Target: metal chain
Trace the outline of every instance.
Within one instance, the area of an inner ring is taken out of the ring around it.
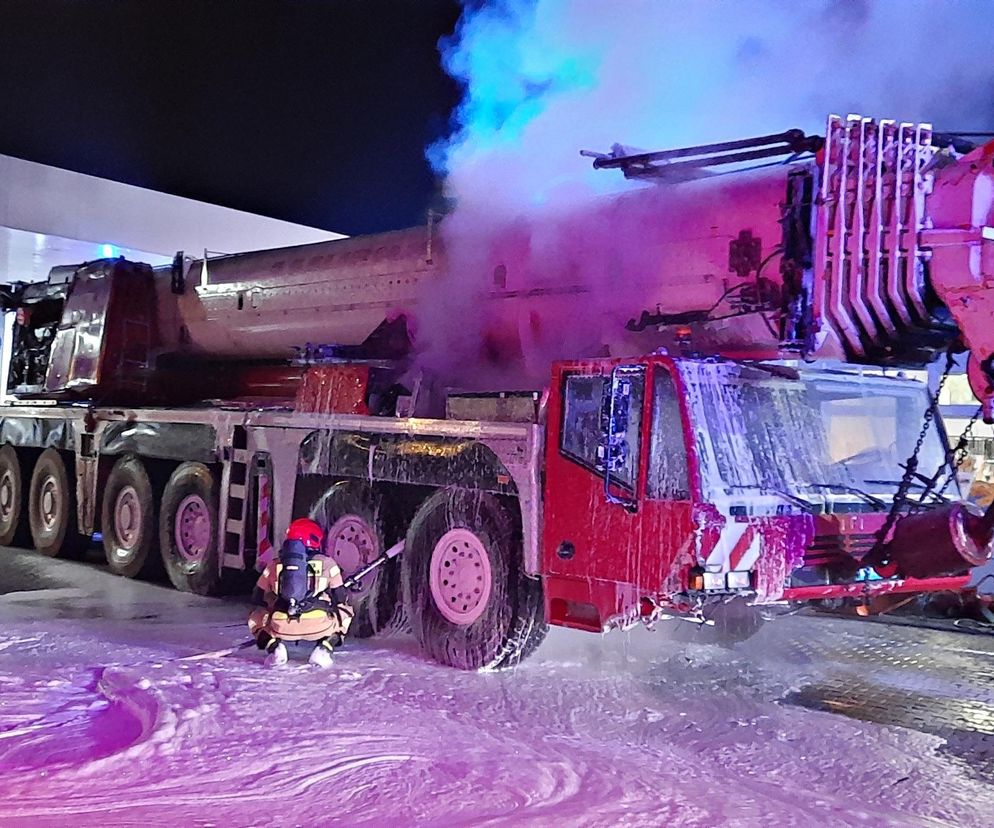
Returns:
[[[954,449],[949,450],[947,462],[949,466],[949,471],[943,484],[937,491],[937,496],[942,497],[959,470],[969,453],[969,440],[972,434],[973,427],[981,416],[983,409],[981,405],[974,413],[961,434]]]
[[[945,368],[923,416],[923,424],[912,452],[905,464],[904,473],[893,498],[891,507],[883,524],[877,534],[876,541],[865,557],[871,558],[877,556],[882,549],[900,514],[902,508],[907,506],[909,501],[908,494],[918,469],[919,455],[937,410],[941,393],[954,365],[955,356],[951,348],[947,352]],[[912,506],[912,510],[921,503],[919,501]],[[927,489],[922,498],[927,494]]]

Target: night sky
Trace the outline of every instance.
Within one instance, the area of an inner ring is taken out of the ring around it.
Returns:
[[[439,188],[423,155],[426,144],[448,131],[451,109],[459,102],[459,89],[440,67],[436,41],[453,30],[460,11],[457,0],[0,0],[0,153],[347,234],[396,228],[420,223]]]

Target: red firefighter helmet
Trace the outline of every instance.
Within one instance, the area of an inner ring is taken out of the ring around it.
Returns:
[[[286,531],[285,541],[295,540],[302,542],[307,549],[312,552],[321,551],[324,539],[324,532],[320,525],[311,519],[301,518],[293,520]]]

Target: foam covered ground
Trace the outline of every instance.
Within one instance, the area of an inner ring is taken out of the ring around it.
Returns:
[[[555,630],[534,658],[510,673],[466,674],[426,662],[403,635],[377,644],[351,642],[328,673],[307,666],[302,649],[283,670],[265,670],[256,650],[195,662],[179,658],[244,641],[244,607],[115,578],[91,566],[41,559],[32,554],[2,550],[5,574],[0,579],[0,690],[0,825],[134,825],[671,825],[988,825],[994,812],[994,788],[973,754],[950,748],[950,736],[911,722],[865,721],[825,694],[824,711],[796,701],[816,687],[853,685],[907,691],[940,705],[957,698],[978,716],[994,710],[994,686],[980,682],[967,686],[955,665],[938,671],[859,653],[942,649],[943,654],[992,669],[994,642],[986,638],[794,616],[766,624],[752,640],[729,648],[705,640],[689,625],[601,637]]]

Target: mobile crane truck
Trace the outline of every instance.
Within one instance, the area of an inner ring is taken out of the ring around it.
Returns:
[[[703,617],[728,600],[763,605],[964,589],[993,552],[994,513],[959,502],[954,459],[926,385],[901,376],[898,369],[969,349],[969,378],[987,422],[994,416],[994,141],[977,147],[924,126],[832,116],[824,136],[781,135],[654,153],[594,153],[594,165],[659,183],[558,216],[484,228],[474,272],[453,272],[454,229],[419,228],[269,251],[176,261],[162,270],[119,258],[54,269],[44,283],[15,283],[5,292],[4,387],[9,392],[0,417],[0,545],[32,545],[45,555],[72,555],[99,531],[110,570],[130,578],[163,569],[177,589],[214,594],[228,575],[254,571],[294,516],[311,515],[327,527],[330,551],[348,575],[403,544],[402,555],[368,575],[357,601],[356,633],[371,636],[406,618],[426,655],[462,669],[514,666],[539,644],[549,624],[599,632],[665,616]],[[472,285],[480,348],[445,375],[421,369],[412,332],[457,284]],[[515,382],[488,386],[495,366]]]

